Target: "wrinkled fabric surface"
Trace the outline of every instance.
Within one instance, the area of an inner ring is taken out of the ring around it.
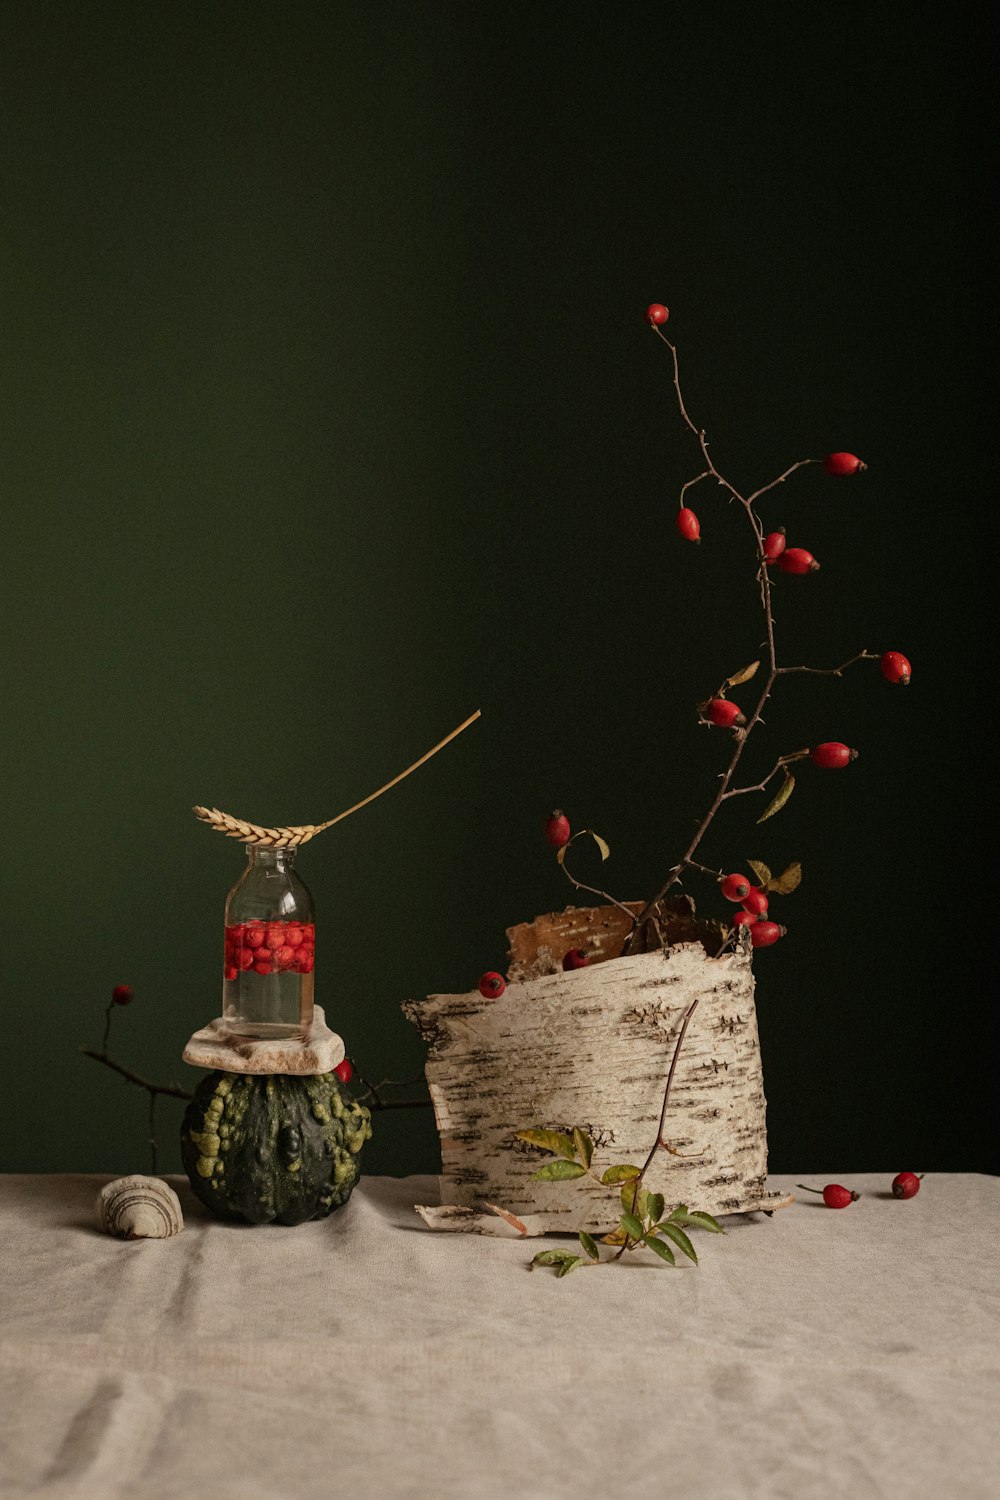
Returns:
[[[642,1493],[856,1500],[996,1496],[1000,1491],[997,1244],[1000,1237],[1000,1179],[971,1175],[931,1175],[911,1202],[891,1199],[888,1173],[848,1178],[865,1197],[839,1213],[809,1199],[773,1215],[726,1220],[728,1236],[696,1235],[702,1265],[666,1268],[645,1251],[616,1266],[563,1277],[526,1269],[534,1252],[569,1240],[519,1242],[432,1232],[414,1215],[414,1202],[436,1202],[436,1178],[365,1178],[346,1208],[325,1221],[292,1228],[238,1226],[212,1219],[177,1177],[187,1228],[171,1241],[116,1242],[93,1227],[93,1202],[106,1177],[88,1175],[0,1177],[0,1496],[82,1500],[326,1500],[335,1495],[361,1500],[554,1500]],[[771,1177],[768,1185],[785,1191],[806,1178]]]

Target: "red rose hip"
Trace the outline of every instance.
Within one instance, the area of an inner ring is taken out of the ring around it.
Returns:
[[[733,927],[751,926],[758,920],[757,916],[743,908],[733,915]]]
[[[737,873],[732,873],[725,876],[720,884],[723,895],[732,902],[742,902],[749,895],[751,888],[750,882],[744,875]]]
[[[487,971],[481,976],[478,986],[480,994],[485,998],[496,998],[503,994],[506,987],[506,983],[502,975],[495,971]]]
[[[786,934],[786,929],[770,920],[756,920],[750,928],[751,943],[754,948],[771,946]]]
[[[891,683],[906,686],[911,682],[911,667],[907,658],[899,652],[891,651],[884,654],[880,660],[880,667],[883,677]]]
[[[783,528],[767,535],[764,539],[763,545],[764,557],[767,562],[775,562],[786,549],[786,536]]]
[[[745,724],[745,717],[737,704],[728,699],[716,698],[709,702],[705,711],[705,717],[714,725],[725,728]]]
[[[698,542],[700,538],[700,524],[697,516],[691,508],[684,507],[679,510],[675,524],[680,535],[689,541]]]
[[[133,1000],[134,996],[133,990],[131,986],[122,984],[115,986],[112,991],[112,1003],[119,1005],[127,1005]]]
[[[837,769],[845,767],[859,755],[857,751],[840,742],[823,742],[814,747],[810,752],[810,758],[816,766],[826,769]]]
[[[661,326],[668,320],[669,312],[665,305],[654,303],[648,306],[646,310],[645,317],[646,320],[652,327]]]
[[[820,565],[808,550],[801,548],[788,548],[779,555],[776,564],[780,570],[788,574],[799,576],[811,573],[819,570]]]
[[[899,1199],[908,1199],[914,1197],[920,1190],[920,1177],[911,1172],[902,1172],[895,1177],[891,1185],[893,1196]]]
[[[757,887],[752,889],[747,897],[743,900],[742,905],[745,912],[756,918],[767,912],[769,903],[767,891],[762,887]]]
[[[349,1059],[345,1057],[333,1070],[338,1079],[343,1083],[349,1083],[353,1077],[354,1069]]]
[[[555,848],[563,847],[569,841],[571,832],[569,820],[561,810],[556,809],[549,814],[545,826],[545,834],[548,841]]]
[[[577,948],[569,951],[563,956],[562,965],[564,971],[571,971],[587,967],[591,962],[591,956],[586,950]]]
[[[824,462],[824,468],[829,475],[836,477],[844,477],[865,471],[867,467],[857,456],[846,452],[838,452],[828,455]]]
[[[825,1204],[829,1207],[838,1209],[846,1207],[853,1202],[858,1201],[860,1194],[839,1184],[827,1184],[822,1191]]]

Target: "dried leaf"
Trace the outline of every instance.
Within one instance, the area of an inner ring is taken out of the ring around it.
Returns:
[[[487,1203],[484,1205],[488,1210],[497,1215],[523,1236],[527,1235],[527,1227],[522,1220],[512,1213],[495,1204]]]
[[[772,875],[768,866],[761,861],[749,859],[746,862],[754,872],[760,885],[766,888],[771,888],[770,883],[772,879]]]
[[[587,1169],[590,1166],[595,1148],[593,1140],[589,1134],[579,1128],[573,1128],[573,1141],[575,1146],[576,1154]]]
[[[533,1146],[572,1161],[575,1156],[574,1142],[568,1134],[548,1129],[532,1129],[515,1132],[516,1137]]]
[[[558,1264],[567,1259],[572,1258],[572,1253],[563,1249],[550,1249],[537,1253],[530,1264],[549,1265]]]
[[[617,1246],[624,1244],[626,1237],[624,1230],[619,1228],[610,1232],[602,1237],[602,1243]]]
[[[562,1181],[574,1179],[585,1175],[586,1170],[582,1165],[572,1161],[564,1160],[558,1160],[547,1164],[532,1175],[532,1180],[551,1181]]]
[[[583,1263],[582,1258],[578,1256],[572,1256],[563,1261],[559,1266],[555,1273],[557,1277],[563,1277],[570,1273]]]
[[[590,1234],[580,1231],[578,1237],[583,1248],[592,1261],[597,1261],[600,1259],[600,1254],[593,1238]]]
[[[779,894],[787,894],[797,889],[801,882],[802,876],[802,867],[800,862],[796,861],[787,867],[780,876],[769,879],[766,883],[769,890]]]
[[[634,1179],[640,1175],[640,1168],[630,1164],[619,1164],[607,1168],[601,1178],[602,1184],[609,1185]]]
[[[738,686],[750,680],[757,672],[760,665],[760,661],[756,660],[740,671],[726,679],[726,686]]]
[[[784,783],[764,812],[757,820],[758,824],[768,819],[780,810],[789,799],[795,786],[795,777],[786,770]]]
[[[657,1226],[666,1236],[674,1242],[684,1255],[697,1264],[698,1257],[689,1238],[678,1224],[668,1220],[662,1224]]]
[[[648,1235],[645,1240],[646,1245],[658,1255],[663,1260],[672,1265],[676,1264],[675,1257],[671,1249],[665,1242],[653,1235]]]
[[[559,864],[563,865],[569,844],[567,843],[558,848],[556,857]]]
[[[588,831],[600,850],[602,862],[607,860],[610,855],[610,848],[605,839],[592,830],[586,830],[587,833]]]
[[[633,1213],[623,1213],[620,1218],[621,1227],[634,1239],[639,1240],[643,1239],[644,1231],[642,1222]]]
[[[662,1194],[654,1193],[648,1194],[646,1217],[653,1221],[654,1223],[660,1219],[664,1210],[664,1199]]]

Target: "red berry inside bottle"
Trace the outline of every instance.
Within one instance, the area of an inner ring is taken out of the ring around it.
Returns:
[[[705,717],[714,725],[725,728],[745,724],[745,717],[737,704],[727,699],[718,698],[710,701],[705,710]]]
[[[829,475],[836,477],[843,477],[865,471],[867,467],[857,456],[846,452],[838,452],[828,455],[824,461],[824,468]]]
[[[808,550],[796,547],[785,549],[777,559],[777,567],[782,571],[791,575],[805,575],[819,570],[820,565]]]
[[[679,510],[675,524],[680,535],[688,540],[697,542],[700,538],[700,524],[697,516],[691,508],[684,507]]]
[[[563,956],[562,965],[564,971],[571,971],[587,967],[591,962],[591,955],[586,950],[578,948],[569,951]]]
[[[741,902],[749,895],[751,888],[750,882],[744,875],[737,873],[732,873],[725,876],[720,883],[721,890],[726,899],[736,903]]]
[[[823,742],[814,747],[810,752],[810,758],[816,766],[826,769],[839,769],[845,767],[853,760],[857,758],[857,751],[840,742]]]
[[[754,948],[765,947],[775,944],[786,932],[785,928],[769,920],[756,920],[750,928],[751,941]]]
[[[652,326],[662,326],[668,320],[669,314],[668,310],[664,305],[657,303],[653,303],[647,307],[645,315],[646,321]]]
[[[786,536],[783,528],[769,534],[764,538],[763,547],[765,560],[769,562],[775,562],[786,549]]]
[[[747,897],[743,900],[742,904],[744,911],[754,917],[758,917],[767,912],[769,903],[767,891],[762,887],[757,887],[752,889]]]
[[[548,841],[553,847],[558,848],[563,846],[570,840],[571,830],[569,820],[561,810],[556,809],[549,814],[545,826],[545,834]]]
[[[894,1197],[901,1199],[908,1199],[914,1197],[920,1190],[920,1177],[911,1172],[902,1172],[894,1178],[891,1186]]]
[[[882,674],[891,684],[908,685],[911,680],[911,667],[907,658],[899,652],[891,651],[884,654],[879,661]]]
[[[481,976],[478,986],[480,994],[485,998],[497,998],[505,992],[506,982],[501,974],[495,971],[488,971]]]

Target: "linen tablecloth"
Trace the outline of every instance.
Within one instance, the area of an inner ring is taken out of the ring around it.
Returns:
[[[92,1205],[104,1176],[74,1175],[0,1177],[0,1263],[2,1267],[0,1496],[76,1500],[329,1500],[434,1500],[439,1497],[535,1500],[639,1494],[908,1500],[992,1497],[1000,1493],[1000,1375],[996,1249],[1000,1234],[1000,1179],[969,1175],[931,1175],[911,1202],[891,1199],[888,1174],[849,1177],[863,1199],[839,1213],[806,1198],[772,1217],[729,1218],[726,1236],[697,1235],[701,1266],[664,1267],[646,1251],[615,1267],[580,1271],[562,1279],[526,1267],[537,1249],[570,1241],[510,1241],[429,1231],[414,1214],[414,1202],[436,1202],[436,1178],[365,1178],[346,1208],[325,1221],[292,1228],[230,1225],[211,1218],[175,1177],[187,1219],[184,1233],[169,1241],[117,1242],[93,1228]],[[769,1186],[787,1191],[797,1178],[772,1177]]]

